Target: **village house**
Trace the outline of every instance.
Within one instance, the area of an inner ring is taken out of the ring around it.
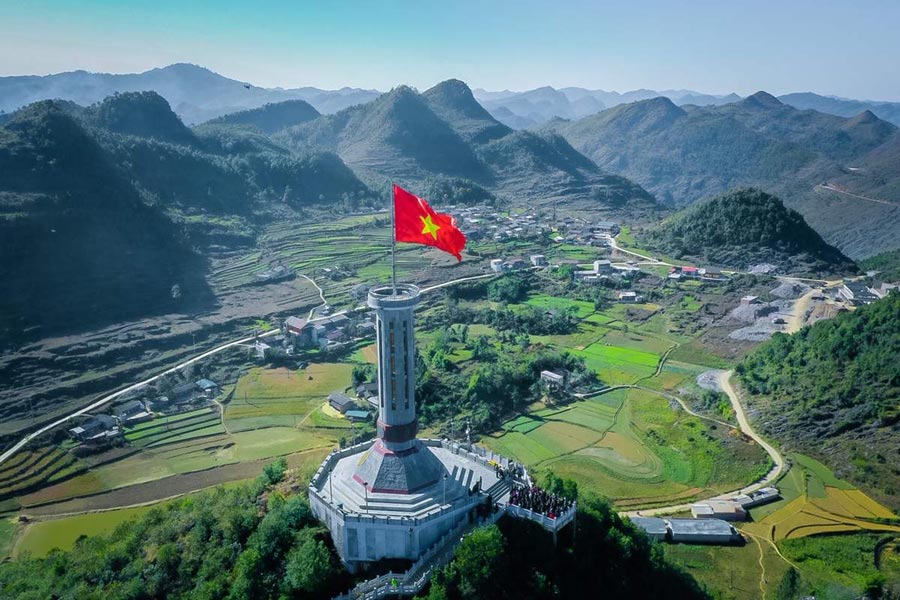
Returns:
[[[721,269],[717,267],[705,267],[699,269],[700,278],[704,279],[716,281],[726,279]]]
[[[548,265],[547,259],[546,259],[545,255],[539,254],[529,256],[532,265],[538,267],[544,267]]]
[[[643,303],[643,297],[635,292],[631,291],[620,291],[617,298],[619,302],[626,303]]]
[[[194,383],[184,383],[176,386],[172,389],[171,398],[173,402],[178,404],[192,401],[196,391],[196,387]]]
[[[688,266],[682,266],[681,269],[681,273],[683,277],[695,279],[700,278],[700,273],[698,267]]]
[[[879,284],[869,288],[872,293],[879,298],[883,298],[893,291],[900,290],[900,283],[885,283],[883,282]]]
[[[862,282],[856,281],[849,281],[844,283],[838,291],[838,296],[854,306],[858,306],[870,304],[880,298]]]
[[[146,405],[140,400],[134,400],[123,404],[116,408],[116,415],[122,425],[127,426],[137,424],[152,419],[153,415],[148,409]]]
[[[195,383],[196,387],[206,399],[212,399],[220,393],[220,389],[217,383],[205,378],[199,380]]]
[[[757,304],[760,302],[758,296],[752,295],[748,295],[741,298],[740,303],[743,306],[747,306]]]
[[[328,402],[331,407],[344,415],[348,410],[352,410],[356,405],[353,399],[341,392],[334,392],[328,395]]]
[[[370,412],[363,410],[346,410],[345,415],[350,421],[357,422],[364,422],[368,421],[370,417]]]
[[[746,510],[740,503],[734,500],[708,500],[701,503],[691,504],[691,510],[692,514],[695,519],[720,519],[728,521],[744,521],[747,516]]]
[[[270,345],[258,339],[254,343],[253,352],[255,357],[260,360],[265,360],[267,355],[271,349]]]
[[[620,230],[620,226],[617,222],[605,220],[606,221],[600,221],[593,225],[592,230],[595,233],[599,233],[614,236],[618,234]]]
[[[740,494],[731,499],[739,503],[745,510],[775,501],[780,499],[780,493],[778,489],[774,487],[765,487],[758,490],[745,494]]]
[[[520,257],[516,257],[508,261],[511,269],[514,270],[519,270],[528,268],[529,262]]]
[[[490,262],[490,266],[491,270],[498,273],[502,273],[510,271],[512,267],[511,265],[502,259],[492,259]]]
[[[562,389],[565,385],[565,375],[546,370],[540,372],[540,380],[549,387],[555,389]]]
[[[120,432],[117,420],[113,416],[105,414],[99,414],[91,417],[79,425],[69,430],[70,436],[80,442],[92,444],[102,443],[118,436]]]
[[[669,532],[669,538],[675,543],[730,544],[740,542],[743,537],[729,523],[721,519],[700,519],[672,518],[667,520]]]
[[[363,399],[367,399],[378,393],[378,386],[377,382],[367,382],[359,385],[355,388],[358,398]]]

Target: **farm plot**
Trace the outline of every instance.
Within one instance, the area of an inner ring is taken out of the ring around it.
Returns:
[[[54,483],[85,468],[83,464],[69,452],[59,447],[46,447],[38,449],[22,452],[12,461],[3,465],[0,475],[0,500],[11,498],[36,486],[48,483]]]
[[[601,380],[608,384],[612,385],[633,383],[642,378],[652,376],[655,372],[660,356],[650,352],[617,346],[607,345],[601,341],[593,344],[582,350],[574,350],[573,353],[584,358],[586,366],[598,373]]]
[[[152,420],[126,432],[125,438],[132,446],[140,448],[148,448],[169,443],[188,440],[192,438],[224,433],[218,413],[208,408]]]
[[[121,523],[144,514],[154,507],[151,506],[124,509],[79,515],[58,519],[30,523],[21,534],[16,542],[13,556],[17,557],[28,554],[34,557],[43,557],[56,548],[67,550],[72,548],[79,537],[86,534],[95,535],[109,534]]]
[[[303,370],[293,371],[286,369],[252,369],[239,380],[233,397],[226,407],[225,418],[229,431],[249,430],[268,425],[279,426],[295,426],[320,406],[330,393],[345,390],[351,383],[352,364],[342,363],[313,363]]]
[[[562,310],[567,311],[571,310],[577,317],[582,319],[595,312],[594,305],[589,302],[546,295],[537,295],[529,298],[525,304],[547,310]]]
[[[803,455],[791,455],[792,466],[788,474],[778,483],[782,493],[794,497],[766,510],[756,509],[752,511],[755,522],[746,526],[748,531],[776,542],[796,539],[819,534],[881,532],[900,533],[900,526],[895,515],[886,507],[873,500],[851,485],[837,478],[827,467],[811,458]]]
[[[494,451],[520,459],[536,471],[551,470],[558,475],[575,479],[583,489],[606,496],[618,504],[634,508],[662,504],[673,498],[685,501],[705,493],[720,492],[745,484],[768,467],[763,450],[727,432],[713,431],[700,420],[670,406],[666,400],[639,390],[617,390],[589,400],[579,401],[560,409],[538,411],[522,415],[505,423],[502,430],[484,440]]]

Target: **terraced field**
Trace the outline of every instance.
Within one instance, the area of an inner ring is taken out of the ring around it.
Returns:
[[[837,479],[829,469],[817,461],[802,455],[791,455],[792,467],[788,473],[779,483],[783,498],[779,503],[752,511],[754,522],[744,527],[748,532],[777,542],[822,534],[880,532],[900,534],[900,518],[887,508],[844,481]]]
[[[344,392],[350,385],[353,365],[349,363],[315,363],[302,370],[294,371],[286,369],[252,369],[239,380],[234,395],[226,407],[225,418],[229,431],[239,431],[268,426],[298,426],[316,413],[331,392]],[[346,420],[331,425],[346,427]],[[324,425],[321,415],[314,418]]]
[[[739,487],[769,468],[763,450],[726,431],[714,430],[702,421],[671,407],[665,399],[640,390],[617,390],[588,400],[578,401],[561,408],[541,409],[505,422],[501,430],[482,441],[499,453],[517,458],[537,471],[548,469],[560,476],[574,478],[581,488],[610,498],[622,509],[668,504]]]
[[[5,463],[0,470],[0,501],[10,499],[23,492],[45,483],[52,483],[68,477],[86,467],[69,452],[61,448],[48,446],[37,449],[21,452]]]
[[[218,264],[211,280],[217,288],[225,290],[254,283],[257,274],[269,268],[270,264],[279,263],[287,265],[298,272],[315,278],[331,304],[341,306],[351,303],[350,289],[359,282],[371,283],[388,281],[390,274],[389,253],[390,249],[389,218],[387,214],[342,217],[326,222],[298,225],[294,222],[277,223],[270,226],[260,237],[260,251],[234,257]],[[461,265],[453,258],[434,250],[412,245],[399,244],[396,253],[397,275],[404,280],[420,283],[443,281],[458,276],[480,272],[482,262],[476,258],[471,258]],[[318,293],[312,285],[302,289],[312,302],[318,297]]]

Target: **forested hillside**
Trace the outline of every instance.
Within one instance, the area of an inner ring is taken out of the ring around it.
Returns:
[[[538,600],[587,598],[598,597],[613,599],[660,598],[677,599],[699,599],[708,597],[691,577],[665,562],[661,548],[652,544],[644,534],[631,524],[622,520],[605,502],[594,499],[581,499],[577,519],[577,538],[573,548],[568,545],[568,532],[564,532],[561,545],[555,546],[549,534],[533,523],[510,519],[501,520],[498,525],[480,529],[462,541],[451,564],[434,575],[429,593],[422,595],[429,600]]]
[[[867,271],[872,270],[878,271],[877,277],[882,280],[889,282],[900,281],[900,248],[880,254],[864,260],[859,263],[861,268]]]
[[[351,577],[341,566],[326,529],[313,517],[306,496],[289,491],[300,483],[281,461],[266,468],[264,474],[250,484],[207,491],[154,508],[143,517],[124,523],[109,535],[80,538],[72,551],[54,551],[44,559],[22,558],[0,565],[0,597],[24,600],[51,598],[77,598],[81,600],[169,599],[200,600],[327,599],[352,587]],[[653,547],[644,534],[621,520],[603,500],[584,500],[579,510],[577,546],[564,532],[556,548],[546,532],[534,525],[510,519],[474,532],[458,547],[454,561],[435,576],[428,598],[504,599],[583,598],[601,585],[607,598],[667,597],[676,599],[707,598],[692,578],[666,562],[658,548]]]
[[[126,177],[116,168],[112,158],[75,119],[51,101],[35,104],[19,112],[0,132],[0,238],[0,277],[4,282],[4,292],[0,297],[0,336],[38,325],[53,331],[103,318],[126,318],[159,311],[171,311],[179,306],[171,291],[177,285],[185,305],[206,302],[209,297],[203,278],[203,264],[179,229],[159,211],[144,204]]]
[[[121,93],[87,108],[66,102],[44,101],[19,110],[0,130],[0,221],[4,242],[0,248],[0,274],[8,284],[0,301],[0,337],[24,332],[63,331],[103,322],[200,307],[213,300],[205,282],[206,266],[202,250],[216,242],[252,244],[254,232],[250,223],[264,221],[279,207],[298,210],[313,206],[349,208],[374,201],[374,195],[336,155],[321,151],[294,154],[244,127],[206,125],[195,132],[185,127],[163,98],[152,92]],[[195,218],[202,213],[222,216],[237,215],[240,219]]]
[[[792,335],[777,334],[746,357],[736,368],[743,388],[750,394],[751,406],[765,432],[781,441],[787,449],[793,448],[811,453],[823,460],[839,474],[876,491],[896,508],[900,485],[900,454],[896,451],[900,417],[900,294],[895,293],[872,304],[807,327]]]
[[[303,100],[291,100],[278,103],[270,103],[258,108],[228,114],[208,122],[209,124],[244,125],[253,126],[263,133],[270,135],[281,130],[316,118],[320,115],[313,107]]]
[[[642,239],[652,249],[680,258],[689,257],[700,262],[745,269],[755,264],[766,263],[778,266],[782,272],[794,274],[814,274],[819,275],[855,272],[856,266],[837,249],[829,245],[808,225],[800,214],[785,207],[779,198],[757,189],[747,188],[732,191],[698,203],[656,226],[648,229]]]

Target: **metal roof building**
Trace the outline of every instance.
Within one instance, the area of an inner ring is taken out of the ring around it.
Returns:
[[[668,532],[668,526],[665,520],[661,518],[649,517],[629,517],[633,524],[645,531],[650,538],[655,540],[662,541],[666,539]]]
[[[672,542],[694,543],[727,544],[737,542],[744,538],[727,522],[719,519],[673,519],[668,520]]]

